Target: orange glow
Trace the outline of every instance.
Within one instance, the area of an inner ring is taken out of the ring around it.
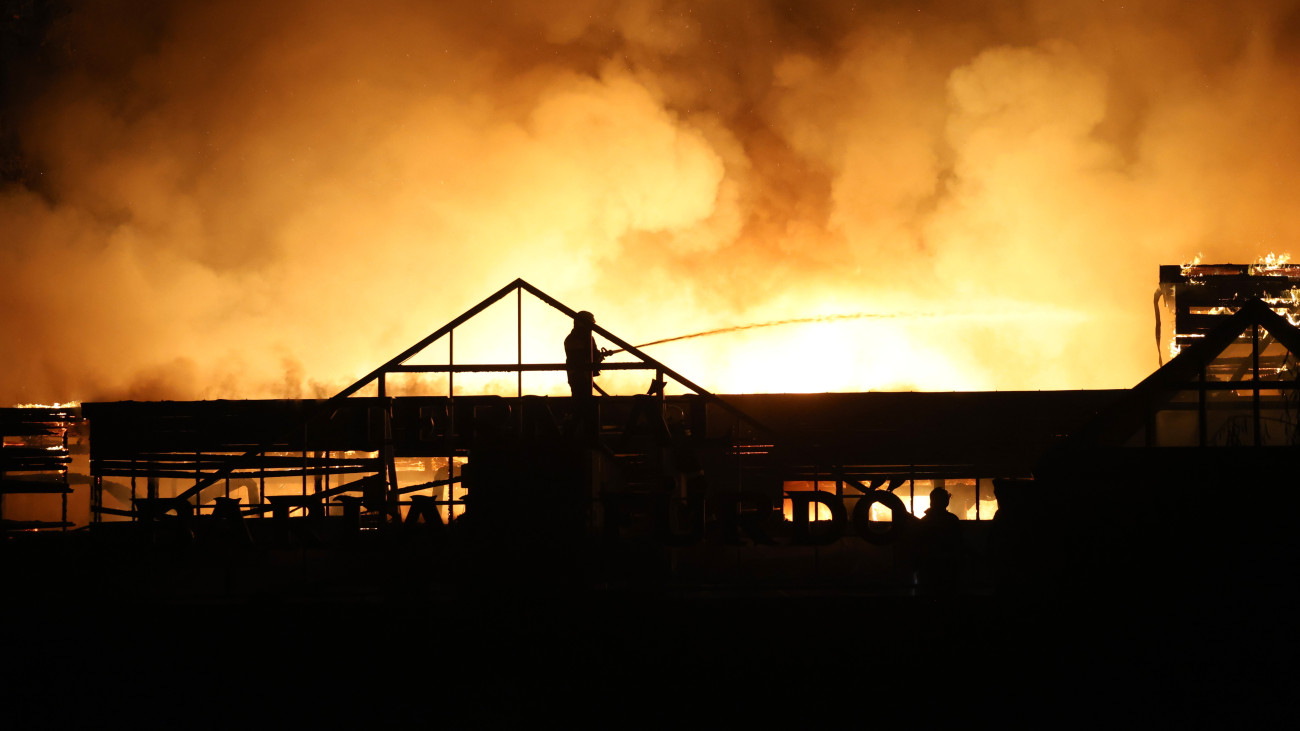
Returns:
[[[1291,185],[1300,169],[1300,137],[1279,120],[1296,119],[1295,60],[1272,39],[1287,38],[1289,15],[1266,6],[1244,14],[1225,4],[1117,9],[1106,3],[1055,2],[1050,12],[1006,13],[932,6],[923,14],[845,0],[785,6],[724,0],[673,13],[659,0],[549,4],[512,0],[492,4],[286,0],[253,8],[231,3],[165,3],[147,13],[117,13],[115,3],[78,4],[19,45],[42,51],[13,70],[15,88],[40,90],[4,113],[15,122],[0,147],[0,309],[0,403],[122,399],[307,398],[329,396],[519,276],[635,343],[736,325],[869,311],[898,318],[795,324],[666,344],[648,352],[713,392],[1127,388],[1151,372],[1149,295],[1159,267],[1203,249],[1206,261],[1253,261],[1260,243],[1300,237]],[[511,362],[519,358],[511,301],[455,335],[456,362]],[[525,303],[523,360],[559,362],[565,319]],[[454,391],[514,393],[514,377],[462,377]],[[644,392],[648,375],[607,373],[600,382],[616,392]],[[563,373],[527,375],[526,393],[565,393]],[[394,392],[447,389],[447,378],[405,379]],[[1266,274],[1290,260],[1272,253],[1256,265]]]
[[[964,520],[991,520],[997,511],[997,501],[991,494],[992,486],[986,482],[981,486],[978,501],[974,500],[975,480],[952,480],[948,486],[966,490],[971,501],[966,510],[957,510],[954,505],[949,507]],[[933,487],[933,481],[919,480],[913,485],[900,487],[894,493],[902,502],[907,512],[918,518],[923,517],[930,506],[929,492]],[[794,481],[784,483],[785,492],[808,492],[815,490],[834,494],[835,482]],[[875,522],[891,522],[894,517],[890,509],[878,502],[872,504],[869,511],[869,520]],[[817,503],[809,503],[809,521],[826,521],[832,518],[829,508]],[[787,521],[793,521],[792,501],[787,497],[783,502],[783,518]],[[844,496],[846,501],[857,498],[855,491]],[[847,506],[851,513],[854,504],[848,501]]]
[[[811,503],[808,507],[808,520],[813,522],[820,521],[828,521],[832,519],[831,511],[825,506],[818,503]],[[793,521],[794,515],[791,500],[787,498],[783,500],[783,519],[788,522]]]
[[[791,481],[784,484],[785,492],[810,492],[814,491],[827,492],[833,495],[835,488],[835,482]],[[833,519],[830,510],[827,506],[812,502],[808,506],[808,521],[827,521]],[[792,502],[787,496],[782,503],[782,514],[785,521],[792,522],[794,517]]]

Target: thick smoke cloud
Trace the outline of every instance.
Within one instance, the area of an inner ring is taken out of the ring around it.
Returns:
[[[1297,5],[1073,2],[931,3],[602,1],[480,4],[407,2],[77,2],[59,5],[7,2],[3,186],[0,190],[0,402],[327,395],[520,275],[636,342],[740,323],[857,312],[925,313],[942,317],[858,320],[686,341],[656,352],[680,371],[717,390],[776,390],[1126,387],[1156,366],[1149,305],[1159,265],[1191,258],[1241,262],[1290,247],[1300,221],[1289,183],[1300,166],[1300,68]],[[561,358],[554,332],[529,347],[547,361]]]

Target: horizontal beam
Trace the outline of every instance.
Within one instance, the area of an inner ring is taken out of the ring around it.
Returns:
[[[356,466],[310,469],[257,470],[244,472],[222,469],[214,473],[191,470],[185,471],[177,469],[149,470],[145,464],[134,469],[127,467],[116,468],[92,466],[91,474],[96,476],[143,477],[153,477],[189,480],[193,479],[202,481],[198,485],[186,489],[186,493],[209,486],[223,479],[278,478],[375,472],[377,468],[373,466]],[[191,497],[184,493],[176,497]]]
[[[563,372],[567,370],[566,364],[472,364],[466,365],[456,364],[454,365],[398,365],[386,369],[385,373],[450,373],[473,372]],[[631,370],[658,370],[659,366],[647,363],[601,363],[594,366],[597,371]]]
[[[1297,390],[1295,379],[1284,380],[1244,379],[1231,381],[1207,381],[1203,382],[1193,381],[1170,382],[1166,387],[1172,390],[1195,391],[1202,388],[1207,391],[1253,391],[1257,385],[1261,392],[1274,391],[1280,391],[1293,392]]]
[[[143,453],[129,457],[114,457],[98,458],[94,460],[95,465],[119,468],[146,468],[150,467],[173,468],[185,465],[191,470],[203,467],[224,467],[268,469],[278,467],[295,468],[350,467],[356,466],[379,469],[383,462],[377,458],[307,458],[288,456],[228,456],[206,453],[176,452],[172,453]]]

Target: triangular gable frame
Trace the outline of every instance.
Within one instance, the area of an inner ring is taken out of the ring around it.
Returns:
[[[578,315],[576,311],[522,279],[519,278],[420,340],[331,398],[330,402],[350,397],[371,384],[377,384],[380,397],[386,396],[385,376],[390,373],[413,373],[473,371],[512,371],[565,370],[564,364],[525,364],[521,360],[514,364],[489,364],[432,366],[408,364],[409,360],[462,325],[512,293],[520,297],[526,292],[572,319]],[[717,396],[642,351],[600,325],[593,324],[592,330],[620,347],[623,351],[638,359],[638,363],[601,364],[601,370],[637,369],[653,369],[659,378],[667,376],[685,388],[717,404],[729,412],[765,432],[771,432],[769,428]]]
[[[1176,357],[1134,387],[1133,392],[1143,392],[1174,381],[1185,381],[1197,378],[1201,370],[1206,367],[1251,326],[1259,325],[1271,334],[1276,340],[1293,353],[1300,355],[1300,330],[1260,300],[1251,300],[1196,342],[1182,349]]]

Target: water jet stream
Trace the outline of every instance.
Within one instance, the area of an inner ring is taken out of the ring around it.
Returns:
[[[934,313],[852,313],[798,318],[745,324],[713,329],[649,342],[637,345],[638,349],[666,343],[745,330],[800,324],[863,319],[888,319],[904,317],[937,317]],[[611,354],[622,352],[622,349],[605,351]]]
[[[801,324],[868,319],[917,319],[921,318],[982,319],[1022,319],[1034,317],[1064,318],[1068,319],[1077,318],[1077,313],[1062,313],[1022,312],[980,313],[895,312],[891,313],[867,312],[825,315],[769,321],[724,327],[652,341],[636,346],[638,349],[683,340],[717,335],[746,330]],[[604,351],[608,355],[624,352],[622,349]]]

